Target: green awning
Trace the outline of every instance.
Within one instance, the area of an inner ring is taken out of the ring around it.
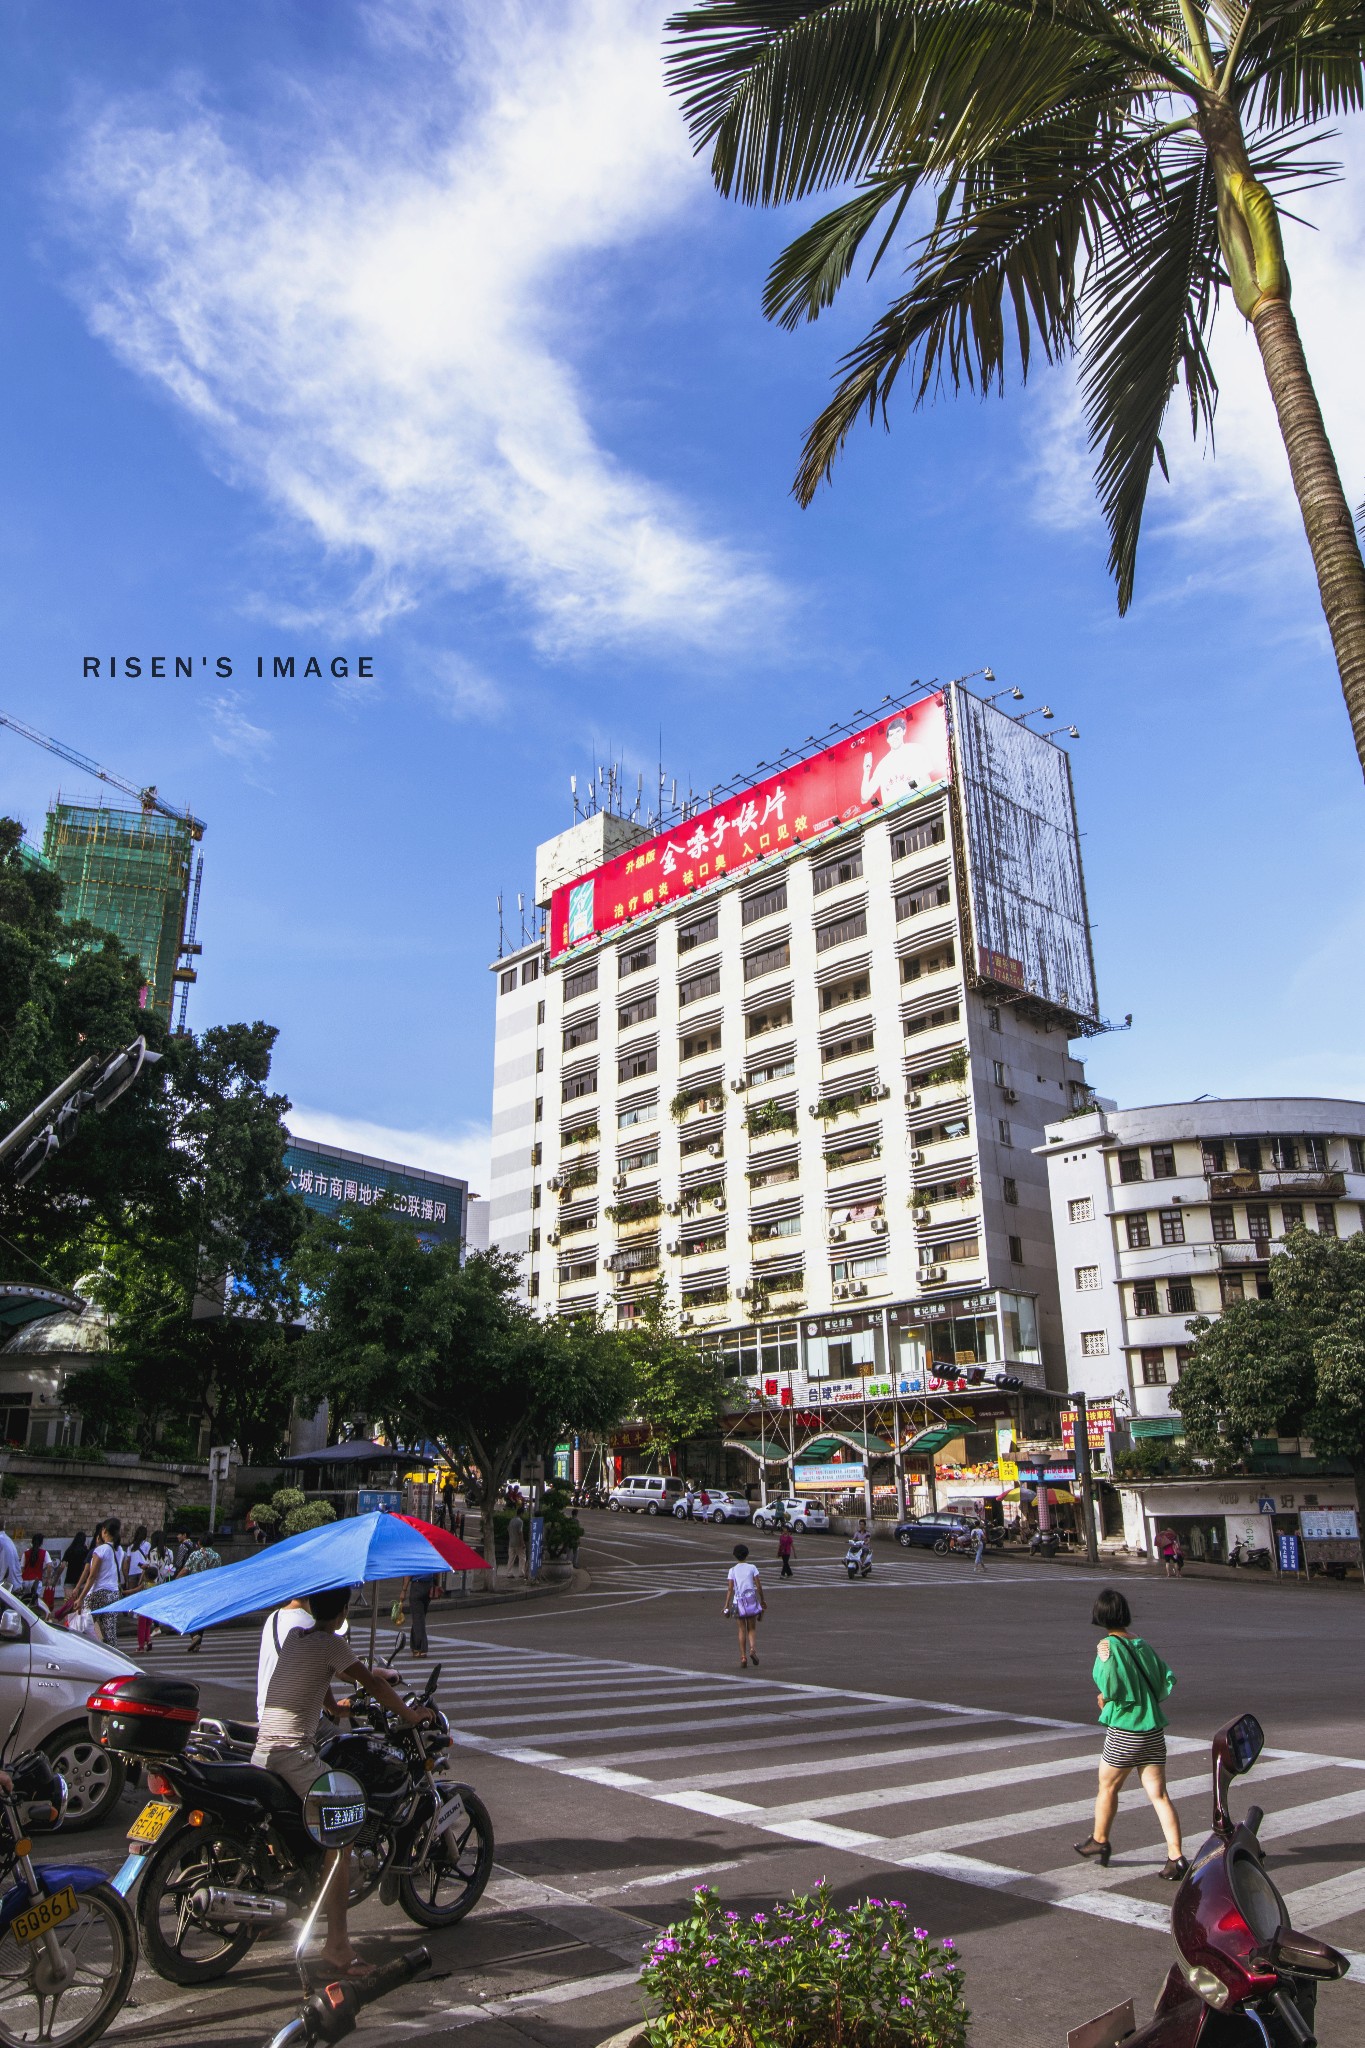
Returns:
[[[918,1455],[931,1455],[964,1434],[965,1423],[951,1426],[936,1426],[922,1430],[903,1447],[907,1453]]]
[[[799,1455],[799,1462],[827,1462],[841,1450],[855,1448],[872,1457],[887,1457],[893,1454],[892,1446],[879,1437],[862,1432],[851,1431],[837,1436],[824,1436],[803,1447]]]
[[[1183,1436],[1183,1419],[1173,1416],[1152,1418],[1133,1417],[1130,1425],[1133,1438],[1174,1438]]]
[[[0,1284],[0,1332],[13,1332],[33,1320],[61,1314],[72,1316],[79,1315],[86,1305],[79,1297],[22,1283]]]

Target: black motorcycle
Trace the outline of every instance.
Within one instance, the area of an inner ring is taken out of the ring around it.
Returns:
[[[249,1762],[250,1724],[207,1721],[195,1724],[180,1753],[147,1757],[146,1786],[151,1799],[130,1831],[130,1842],[149,1845],[127,1893],[135,1895],[146,1958],[160,1975],[177,1984],[199,1984],[225,1976],[265,1931],[305,1914],[318,1886],[318,1849],[304,1826],[300,1801],[283,1781]],[[495,1853],[491,1818],[473,1788],[448,1779],[442,1765],[450,1744],[448,1721],[433,1707],[433,1724],[412,1729],[375,1702],[353,1702],[351,1725],[319,1744],[323,1766],[356,1779],[366,1792],[366,1820],[351,1844],[351,1899],[357,1902],[376,1889],[424,1928],[451,1927],[469,1912],[487,1885]],[[122,1684],[184,1691],[187,1709],[197,1709],[197,1688],[182,1681],[140,1679]],[[408,1703],[429,1707],[439,1674],[436,1667],[421,1698]],[[147,1741],[145,1719],[122,1739]]]

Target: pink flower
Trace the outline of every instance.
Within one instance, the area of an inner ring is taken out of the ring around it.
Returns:
[[[921,1927],[915,1927],[913,1930],[914,1937],[918,1940],[926,1940],[928,1937],[928,1930]]]

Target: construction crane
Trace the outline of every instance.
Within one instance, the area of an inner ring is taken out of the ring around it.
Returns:
[[[41,733],[15,717],[0,711],[0,727],[6,727],[113,789],[136,799],[143,811],[152,812],[187,826],[194,843],[202,839],[206,824],[188,811],[178,810],[161,799],[154,785],[141,787],[116,774],[61,741]],[[178,990],[178,1012],[172,1028],[179,1033],[185,1030],[189,987],[197,978],[196,970],[187,962],[203,950],[196,937],[203,862],[201,853],[196,859],[188,910],[173,978]]]
[[[12,730],[84,772],[126,795],[136,798],[143,809],[188,824],[195,841],[201,839],[206,828],[204,823],[189,812],[175,809],[160,798],[155,786],[140,787],[104,768],[88,757],[55,738],[43,734],[0,710],[0,725]]]

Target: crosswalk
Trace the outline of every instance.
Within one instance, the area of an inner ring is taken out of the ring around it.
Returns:
[[[1168,1934],[1171,1888],[1157,1876],[1164,1853],[1154,1815],[1135,1785],[1123,1794],[1113,1860],[1106,1870],[1075,1858],[1070,1843],[1090,1829],[1097,1745],[1093,1726],[948,1701],[503,1644],[471,1638],[449,1624],[431,1631],[431,1660],[442,1664],[438,1696],[460,1749],[487,1756],[732,1825],[742,1835],[810,1844],[894,1871],[919,1872],[1069,1913]],[[1237,1797],[1264,1805],[1263,1837],[1294,1925],[1320,1933],[1353,1955],[1353,1975],[1365,1983],[1365,1871],[1359,1862],[1360,1822],[1365,1816],[1365,1759],[1271,1747]],[[196,1658],[164,1638],[150,1662],[251,1693],[255,1666],[255,1636],[229,1631]],[[1206,1740],[1168,1736],[1170,1790],[1194,1843],[1208,1830],[1209,1758]]]
[[[712,1591],[722,1596],[729,1557],[714,1555],[696,1560],[642,1561],[606,1556],[595,1545],[588,1562],[593,1592],[631,1592],[688,1593]],[[940,1559],[927,1552],[903,1552],[878,1544],[871,1578],[857,1582],[859,1586],[904,1586],[956,1589],[965,1581],[993,1583],[997,1575],[988,1562],[985,1573],[973,1573],[970,1560],[957,1558]],[[791,1580],[781,1580],[779,1563],[757,1558],[766,1587],[781,1585],[784,1592],[821,1590],[846,1579],[841,1550],[830,1549],[797,1557]],[[1055,1578],[1055,1572],[1014,1563],[998,1569],[1010,1585]]]

